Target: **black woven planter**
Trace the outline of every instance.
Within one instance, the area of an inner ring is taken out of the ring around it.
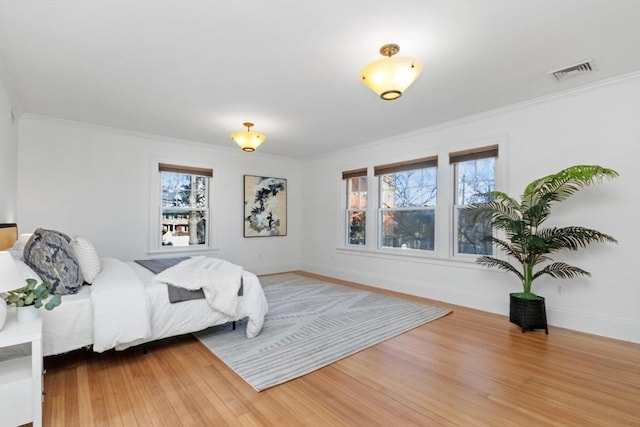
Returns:
[[[523,333],[527,330],[544,329],[546,334],[548,334],[548,330],[545,305],[545,300],[542,296],[537,299],[525,299],[517,297],[516,294],[510,294],[510,322],[515,324],[521,327]]]

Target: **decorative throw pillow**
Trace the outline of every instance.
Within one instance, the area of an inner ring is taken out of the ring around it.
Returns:
[[[74,236],[71,241],[70,244],[79,264],[81,272],[85,282],[89,284],[93,283],[93,282],[101,270],[101,266],[99,257],[95,248],[89,240],[81,236]]]
[[[77,260],[70,246],[70,238],[65,234],[57,231],[38,228],[33,234],[25,246],[24,253],[24,262],[36,272],[42,279],[52,284],[51,293],[61,295],[78,293],[83,283],[83,277]]]

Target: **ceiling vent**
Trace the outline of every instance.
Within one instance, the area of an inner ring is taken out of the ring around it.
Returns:
[[[587,73],[593,72],[595,69],[592,58],[573,65],[549,72],[549,74],[553,75],[558,81],[561,81]]]

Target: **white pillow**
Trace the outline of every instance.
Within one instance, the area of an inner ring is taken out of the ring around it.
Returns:
[[[95,279],[101,270],[100,260],[94,247],[88,239],[80,236],[76,236],[71,239],[70,245],[75,255],[85,282],[91,284]]]
[[[22,286],[26,285],[26,280],[32,278],[30,279],[35,279],[39,284],[43,281],[38,274],[30,267],[23,261],[19,260],[15,260],[15,263],[19,272],[25,280],[25,282]]]

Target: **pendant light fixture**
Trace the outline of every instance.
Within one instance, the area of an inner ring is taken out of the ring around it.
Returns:
[[[252,152],[266,140],[266,136],[265,135],[249,130],[255,125],[250,122],[246,122],[242,124],[248,129],[245,131],[238,131],[231,134],[231,139],[235,142],[241,147],[243,151],[248,152]]]
[[[380,48],[380,53],[387,58],[377,60],[369,64],[361,71],[360,76],[363,83],[377,94],[384,100],[394,100],[400,97],[405,90],[419,77],[423,70],[423,66],[418,60],[407,57],[398,57],[394,56],[399,52],[400,48],[397,44],[386,44]]]

